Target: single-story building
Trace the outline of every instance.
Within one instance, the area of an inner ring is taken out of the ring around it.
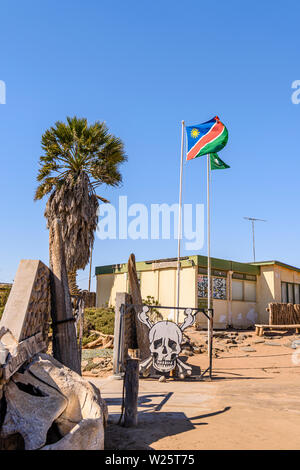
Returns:
[[[246,328],[258,322],[263,323],[268,322],[268,315],[266,309],[269,302],[283,302],[300,303],[300,269],[278,261],[270,261],[250,263],[243,263],[215,258],[211,258],[214,319],[214,328],[224,328],[231,326],[238,328]],[[136,265],[143,299],[151,296],[163,306],[175,306],[177,297],[177,284],[176,280],[177,258],[137,262]],[[207,257],[196,255],[181,258],[180,285],[180,307],[207,307]],[[97,307],[109,305],[114,306],[117,292],[129,292],[127,269],[127,263],[121,264],[96,267],[97,288],[96,299]],[[161,309],[160,312],[164,318],[175,319],[175,311]],[[197,321],[200,326],[206,327],[206,321],[204,315],[198,315]],[[179,319],[183,321],[183,310]]]

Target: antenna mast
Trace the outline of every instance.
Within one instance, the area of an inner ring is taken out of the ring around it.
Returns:
[[[249,217],[244,217],[244,219],[251,221],[252,227],[253,243],[253,254],[254,262],[256,261],[255,256],[255,237],[254,226],[254,222],[259,221],[267,222],[265,221],[267,220],[255,218]]]

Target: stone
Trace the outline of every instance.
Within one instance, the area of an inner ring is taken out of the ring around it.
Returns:
[[[255,349],[251,347],[242,347],[241,349],[246,352],[256,352],[256,349]]]
[[[272,342],[265,342],[264,344],[267,346],[281,346],[281,344],[280,343]]]
[[[7,328],[18,342],[30,337],[41,331],[46,342],[48,333],[48,325],[50,310],[50,298],[49,294],[50,276],[50,272],[47,266],[38,260],[21,260],[16,274],[15,279],[0,322],[0,328],[3,327]]]
[[[15,373],[8,383],[4,385],[3,390],[7,403],[7,410],[1,431],[1,437],[8,437],[12,434],[19,433],[23,437],[25,444],[25,449],[56,450],[74,450],[78,449],[93,450],[104,450],[104,429],[108,416],[106,403],[102,400],[98,389],[74,372],[46,354],[36,354],[23,373]],[[57,442],[51,443],[47,442],[47,433],[54,423],[61,437]]]
[[[104,364],[106,362],[104,358],[98,357],[94,357],[92,360],[93,363],[96,364]]]
[[[183,349],[180,354],[186,356],[193,356],[193,352],[186,349]]]
[[[5,307],[0,323],[0,332],[1,342],[4,348],[8,350],[10,354],[3,360],[5,354],[2,352],[1,364],[3,368],[1,375],[6,382],[21,366],[38,352],[46,352],[48,345],[48,337],[50,306],[50,271],[40,260],[21,260],[16,274],[14,283]]]
[[[290,342],[288,343],[284,343],[283,346],[293,349],[297,349],[297,346]]]
[[[0,366],[5,364],[6,362],[7,357],[9,353],[9,349],[5,347],[5,346],[0,340]]]
[[[88,419],[83,419],[79,424],[75,425],[73,429],[57,443],[44,446],[41,450],[69,450],[73,449],[80,450],[98,450],[104,448],[103,435],[103,429],[102,424],[100,420]]]
[[[164,375],[160,376],[161,377],[157,380],[160,382],[166,382],[166,377]]]
[[[265,343],[265,340],[261,339],[256,339],[258,340],[254,340],[253,343],[254,344],[258,344]]]
[[[52,424],[62,413],[67,406],[68,401],[64,395],[52,387],[39,381],[27,374],[15,374],[14,379],[9,381],[4,387],[4,392],[7,404],[7,409],[4,421],[1,430],[1,437],[4,438],[17,433],[21,434],[25,443],[25,450],[32,450],[41,448],[46,443],[47,433]],[[39,396],[33,394],[39,392]],[[23,384],[23,389],[19,384]]]

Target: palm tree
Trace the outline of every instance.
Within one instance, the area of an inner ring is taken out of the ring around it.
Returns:
[[[109,202],[95,193],[96,188],[103,183],[110,186],[118,186],[122,181],[122,177],[119,171],[119,165],[127,160],[124,150],[123,141],[108,133],[108,128],[104,122],[96,122],[88,126],[87,118],[67,117],[67,123],[57,122],[43,134],[41,143],[44,155],[40,157],[40,167],[37,178],[40,183],[35,194],[35,200],[40,200],[46,195],[50,194],[44,214],[47,220],[48,229],[55,218],[61,219],[63,231],[62,235],[65,248],[65,253],[71,293],[75,293],[77,289],[76,282],[76,273],[78,269],[84,269],[88,263],[92,246],[94,242],[94,234],[98,221],[98,215],[99,199],[103,202]]]

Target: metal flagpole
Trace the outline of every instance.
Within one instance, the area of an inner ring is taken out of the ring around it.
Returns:
[[[180,177],[180,182],[179,199],[179,203],[178,226],[178,246],[177,269],[177,301],[176,322],[178,325],[179,321],[179,310],[178,310],[180,298],[180,253],[181,235],[181,231],[182,209],[182,184],[183,164],[184,142],[184,133],[185,123],[183,119],[182,121],[181,144],[181,154]]]
[[[210,154],[207,154],[207,265],[208,287],[208,314],[209,318],[208,323],[208,351],[210,371],[209,372],[211,379],[212,365],[212,348],[213,326],[213,317],[211,307],[211,294],[212,296],[211,287],[211,270],[210,247]]]
[[[90,254],[90,264],[89,273],[89,277],[88,292],[90,292],[91,286],[91,278],[92,262],[92,256],[93,250],[93,246],[91,243]]]

